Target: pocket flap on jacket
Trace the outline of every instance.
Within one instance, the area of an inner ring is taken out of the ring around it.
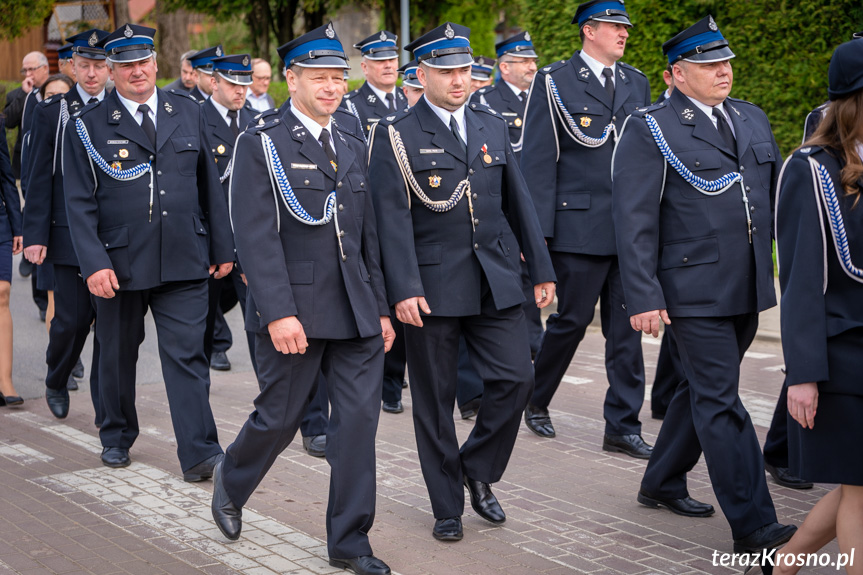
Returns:
[[[661,258],[661,268],[666,269],[718,262],[719,256],[718,239],[714,236],[700,239],[678,242],[664,245]]]

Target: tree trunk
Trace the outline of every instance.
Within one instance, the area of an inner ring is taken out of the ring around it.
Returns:
[[[127,23],[131,23],[130,14],[128,6],[128,0],[116,0],[114,8],[114,30]]]
[[[384,23],[386,29],[401,37],[400,4],[400,0],[383,0]],[[399,37],[399,43],[401,47],[408,43],[406,38]]]
[[[187,11],[180,9],[170,12],[165,11],[164,3],[157,0],[156,5],[156,21],[158,32],[158,56],[159,76],[163,78],[173,78],[180,75],[180,60],[183,53],[189,50],[189,41],[188,26],[190,18]]]

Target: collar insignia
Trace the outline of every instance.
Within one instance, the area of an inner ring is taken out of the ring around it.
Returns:
[[[132,30],[128,24],[127,24],[124,31],[124,36],[127,38],[131,38],[134,34]]]
[[[91,47],[95,46],[95,45],[98,41],[98,37],[95,31],[93,33],[88,40],[88,45]]]
[[[112,119],[115,120],[115,121],[120,119],[122,115],[120,111],[115,109],[112,113]]]
[[[688,120],[692,120],[695,116],[694,112],[691,108],[686,108],[682,113],[683,117]]]
[[[455,35],[454,31],[449,23],[448,23],[446,28],[445,33],[446,38],[451,40],[453,39]]]
[[[301,126],[300,125],[296,125],[291,129],[295,131],[297,130],[300,130],[301,128]]]
[[[325,32],[325,34],[329,39],[333,39],[335,37],[335,33],[331,22],[330,22]]]
[[[77,106],[78,108],[81,104],[82,103],[76,100],[73,100],[72,102],[71,100],[70,106],[77,108]],[[51,100],[50,98],[49,101]]]
[[[368,102],[373,104],[375,103],[377,98],[376,97],[374,94],[370,94],[367,98]]]
[[[169,102],[165,102],[164,104],[164,108],[167,113],[172,113],[173,109],[170,103]]]
[[[587,79],[588,78],[590,74],[588,68],[584,67],[583,67],[578,71],[579,76],[585,79]]]
[[[621,79],[625,80],[626,78],[626,77],[622,69],[620,68],[618,68],[619,72],[619,75]]]

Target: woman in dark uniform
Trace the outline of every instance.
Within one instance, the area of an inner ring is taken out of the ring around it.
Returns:
[[[863,40],[854,40],[836,48],[828,73],[830,106],[814,135],[788,160],[781,177],[776,224],[781,289],[782,340],[787,372],[789,424],[790,463],[793,474],[823,483],[841,484],[817,503],[790,542],[777,553],[780,559],[773,573],[782,575],[798,573],[800,566],[788,566],[780,557],[815,552],[836,537],[842,552],[863,551],[863,460],[859,447],[863,441],[863,201]],[[863,574],[863,554],[852,565],[845,566],[848,574]]]
[[[23,400],[17,393],[12,382],[12,357],[13,353],[12,328],[12,318],[9,306],[10,298],[12,270],[12,255],[22,252],[22,218],[19,196],[12,170],[5,129],[5,117],[0,113],[0,405],[17,406],[23,405]]]

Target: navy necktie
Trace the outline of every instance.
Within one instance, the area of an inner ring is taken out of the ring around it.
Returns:
[[[154,150],[156,149],[156,131],[155,126],[149,116],[149,107],[145,104],[141,104],[137,109],[142,113],[143,117],[141,127],[148,138]]]
[[[713,108],[712,114],[716,120],[716,126],[718,131],[726,145],[731,150],[736,150],[736,142],[734,136],[723,112],[717,108]]]
[[[466,145],[460,134],[457,123],[455,119],[454,115],[451,115],[450,123],[450,127],[453,134],[456,139],[460,145],[461,151],[466,154]]]
[[[612,70],[608,67],[603,69],[602,74],[605,78],[605,88],[611,99],[613,102],[615,89]]]

